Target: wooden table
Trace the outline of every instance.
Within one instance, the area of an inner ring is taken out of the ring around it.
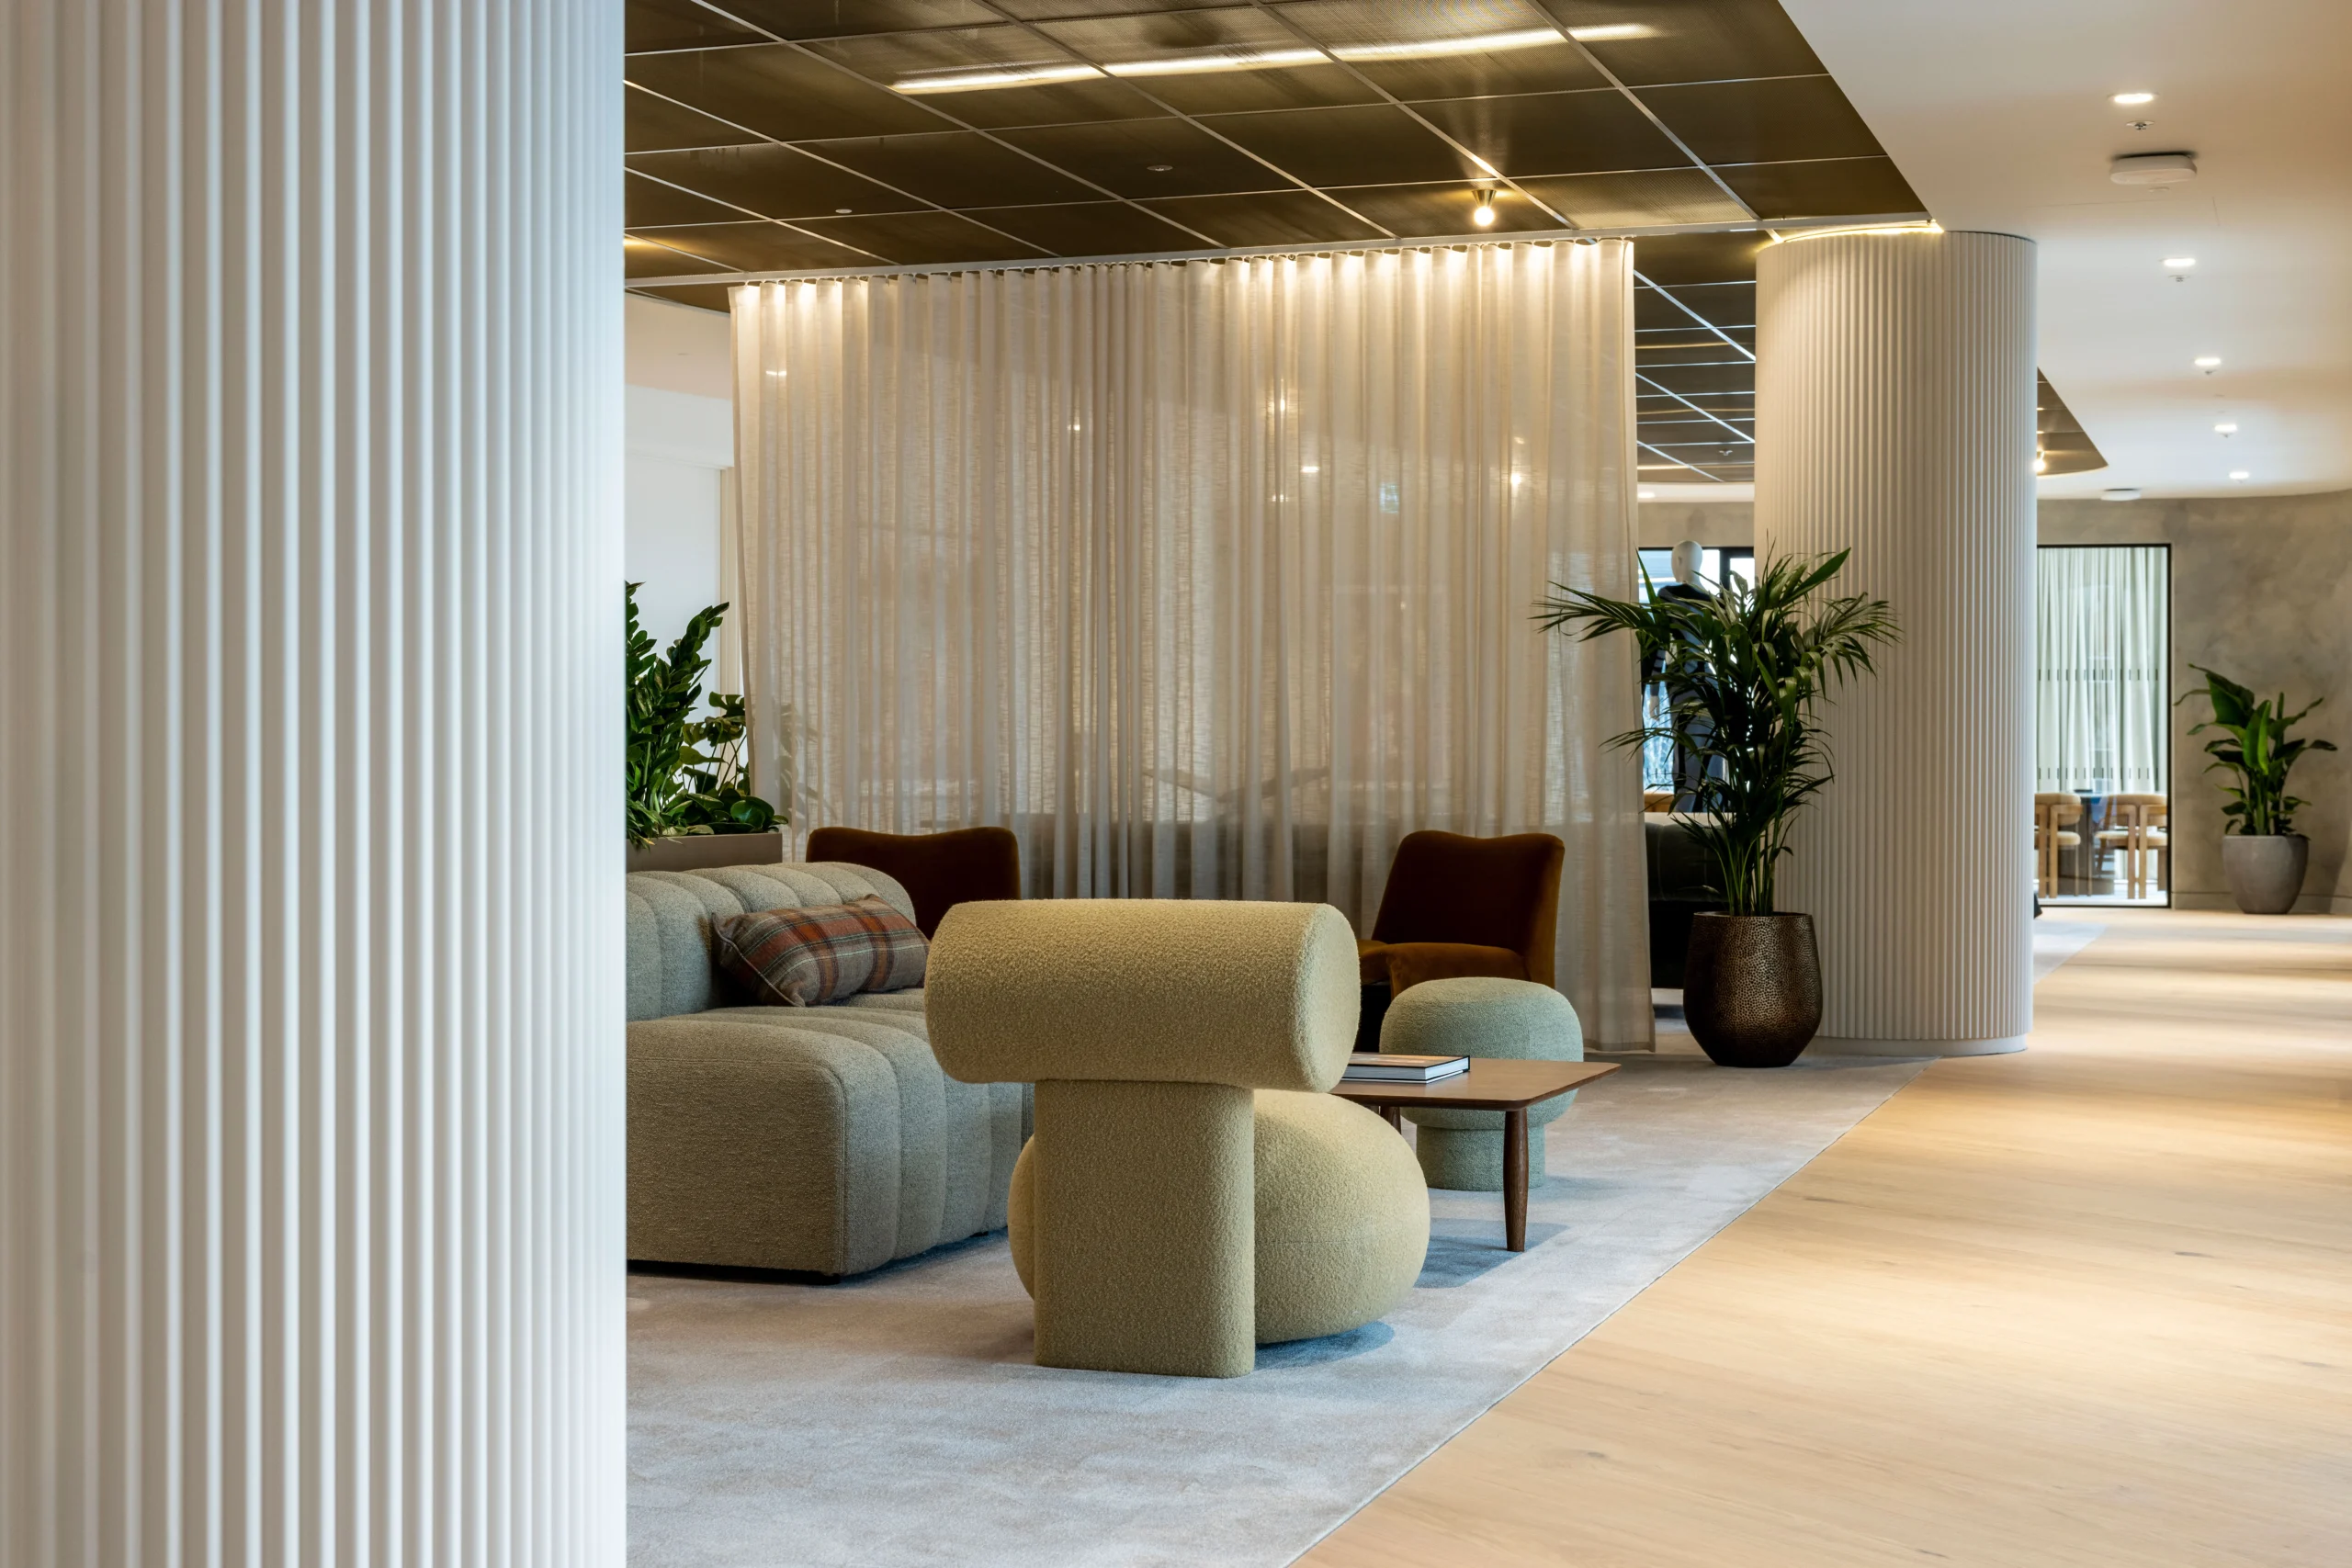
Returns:
[[[1571,1091],[1619,1069],[1616,1063],[1473,1058],[1466,1072],[1429,1084],[1343,1079],[1331,1092],[1340,1097],[1380,1111],[1401,1134],[1405,1109],[1485,1110],[1504,1112],[1504,1203],[1507,1248],[1524,1252],[1529,1172],[1528,1162],[1529,1111],[1532,1106]]]

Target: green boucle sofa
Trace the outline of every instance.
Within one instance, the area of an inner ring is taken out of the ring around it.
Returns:
[[[849,1275],[1005,1224],[1009,1180],[1030,1126],[1030,1095],[1023,1084],[964,1084],[944,1076],[929,1048],[922,989],[859,997],[841,1005],[799,1009],[751,1005],[712,961],[711,920],[741,912],[880,896],[911,918],[913,906],[899,884],[879,872],[834,862],[630,874],[628,877],[628,1254],[633,1260]]]

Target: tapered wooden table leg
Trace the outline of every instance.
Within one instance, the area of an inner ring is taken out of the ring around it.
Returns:
[[[1385,1118],[1391,1126],[1401,1134],[1405,1125],[1401,1106],[1391,1104],[1380,1108]]]
[[[1528,1139],[1530,1131],[1527,1109],[1506,1111],[1504,1129],[1504,1204],[1507,1249],[1516,1252],[1524,1252],[1529,1181]]]

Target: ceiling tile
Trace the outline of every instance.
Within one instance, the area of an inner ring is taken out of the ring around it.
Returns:
[[[1647,36],[1621,39],[1589,39],[1584,46],[1622,81],[1634,85],[1815,73],[1824,69],[1796,28],[1772,0],[1550,0],[1548,8],[1561,23],[1574,28],[1637,27],[1647,29]]]
[[[1430,5],[1409,0],[1299,0],[1276,6],[1276,14],[1332,50],[1356,70],[1402,99],[1438,98],[1503,93],[1545,92],[1607,85],[1604,78],[1537,6],[1523,0],[1487,0],[1480,4]],[[1480,39],[1492,39],[1496,48],[1466,48]]]
[[[1754,367],[1744,359],[1735,364],[1688,366],[1641,366],[1641,373],[1655,385],[1670,392],[1691,397],[1702,394],[1746,392],[1753,390],[1755,376]]]
[[[633,289],[637,293],[723,314],[730,311],[732,285],[699,285],[672,288]]]
[[[1720,340],[1704,333],[1694,326],[1693,334],[1698,341],[1684,342],[1636,343],[1636,367],[1645,370],[1655,366],[1736,364],[1753,364]]]
[[[1402,237],[1467,236],[1481,232],[1475,221],[1477,190],[1465,181],[1448,181],[1436,184],[1345,187],[1331,192],[1351,208]],[[1499,235],[1516,231],[1557,231],[1562,226],[1539,206],[1507,189],[1497,189],[1494,198],[1495,223],[1482,232]]]
[[[767,41],[756,29],[742,26],[689,0],[628,0],[625,14],[625,49],[629,51],[680,50],[733,43]]]
[[[1088,203],[990,209],[967,211],[967,217],[1010,232],[1053,254],[1071,256],[1131,254],[1198,249],[1216,244],[1133,206],[1118,202]]]
[[[1755,325],[1755,284],[1747,282],[1676,286],[1667,291],[1711,323],[1727,327]]]
[[[1199,9],[1247,9],[1248,0],[994,0],[1005,14],[1024,19],[1041,20],[1156,12],[1177,12]]]
[[[1772,240],[1768,233],[1753,231],[1743,232],[1645,236],[1634,241],[1634,268],[1654,284],[1668,287],[1689,284],[1748,283],[1756,277],[1756,257]]]
[[[1322,186],[1433,181],[1474,176],[1477,171],[1446,143],[1396,107],[1365,107],[1216,117],[1210,126],[1306,183]]]
[[[754,270],[834,266],[856,267],[877,265],[874,257],[772,223],[745,221],[639,231],[638,236],[712,262],[726,269]],[[665,268],[656,266],[632,271],[631,276],[660,276]],[[666,269],[676,273],[698,270],[690,264]],[[629,246],[632,258],[640,247]]]
[[[1747,211],[1698,168],[1521,178],[1519,182],[1532,196],[1560,211],[1579,227],[1626,227],[1648,224],[1745,221]]]
[[[1625,96],[1612,90],[1483,98],[1415,105],[1417,111],[1510,176],[1690,167],[1690,161]]]
[[[805,144],[810,152],[943,206],[980,207],[1092,200],[1101,193],[1012,149],[971,131],[950,131],[932,134],[815,141]]]
[[[1925,206],[1891,161],[1882,156],[1845,160],[1722,166],[1717,173],[1764,219],[1920,212]]]
[[[1157,200],[1146,203],[1193,229],[1215,236],[1222,246],[1239,248],[1369,240],[1384,237],[1380,229],[1353,218],[1310,192],[1293,190],[1252,195],[1212,196]]]
[[[809,39],[911,28],[985,26],[1001,19],[978,0],[713,0],[719,9],[783,38]]]
[[[905,101],[921,103],[970,124],[987,127],[1111,120],[1163,115],[1166,111],[1125,83],[1096,74],[1076,56],[1025,27],[1001,23],[992,27],[829,39],[812,42],[808,48],[863,76],[901,90],[909,85],[1033,72],[1088,73],[1081,79],[991,85],[950,91],[894,94]]]
[[[797,151],[772,142],[743,146],[632,155],[630,169],[770,217],[788,219],[833,215],[845,207],[854,213],[917,209],[926,204]],[[631,190],[647,181],[634,180]]]
[[[739,221],[746,215],[732,208],[650,178],[631,173],[624,180],[624,224],[632,229],[645,226]]]
[[[1835,84],[1826,76],[1758,81],[1737,81],[1646,88],[1636,95],[1704,161],[1718,164],[1866,156],[1882,153],[1883,148]]]
[[[740,144],[746,140],[746,131],[644,90],[628,90],[624,96],[625,121],[625,149],[628,152]]]
[[[624,240],[625,277],[632,278],[733,270],[729,265],[683,252],[650,239],[629,236]]]
[[[1001,133],[1005,141],[1121,195],[1133,197],[1198,195],[1291,188],[1280,175],[1185,119],[1166,118],[1094,125],[1012,129]]]
[[[628,79],[663,95],[782,141],[934,130],[942,121],[912,100],[857,79],[786,44],[630,57],[627,63]]]
[[[808,220],[803,227],[867,250],[893,264],[913,265],[1024,258],[1048,253],[951,212],[931,212],[846,217]]]

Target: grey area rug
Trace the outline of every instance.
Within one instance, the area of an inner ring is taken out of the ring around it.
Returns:
[[[1781,1072],[1724,1071],[1690,1054],[1689,1035],[1662,1031],[1659,1056],[1629,1058],[1547,1129],[1548,1179],[1531,1194],[1527,1253],[1504,1252],[1498,1195],[1433,1193],[1433,1241],[1417,1289],[1386,1320],[1347,1336],[1262,1349],[1253,1376],[1216,1382],[1048,1370],[1032,1364],[1030,1311],[1001,1235],[972,1240],[837,1286],[804,1286],[636,1276],[630,1287],[630,1559],[637,1568],[769,1568],[802,1564],[1083,1568],[1286,1563],[1843,1134],[1921,1070],[1923,1060],[1809,1057]],[[2098,926],[2044,921],[2037,934],[2037,979],[2097,936]]]

